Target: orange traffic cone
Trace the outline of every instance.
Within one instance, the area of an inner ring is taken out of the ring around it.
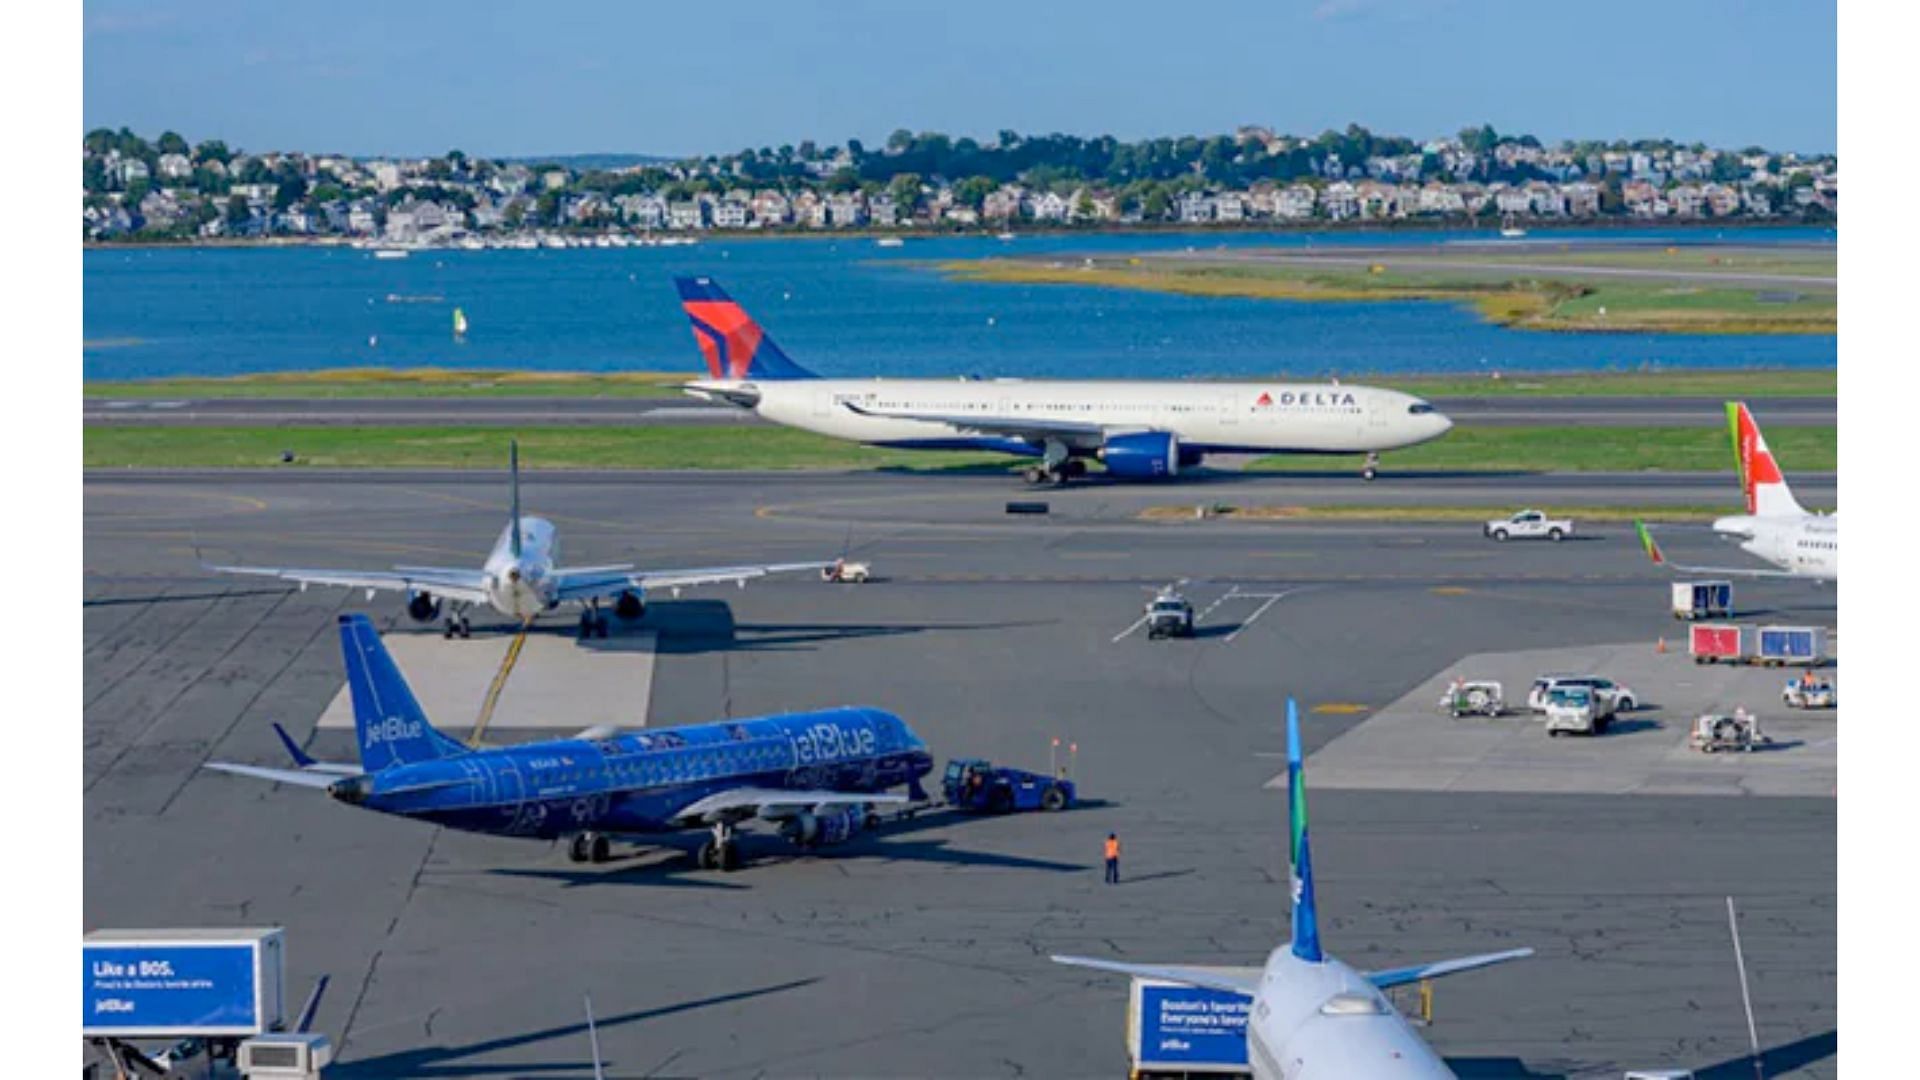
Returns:
[[[1667,646],[1663,635],[1657,639],[1656,653],[1664,655],[1667,651]]]

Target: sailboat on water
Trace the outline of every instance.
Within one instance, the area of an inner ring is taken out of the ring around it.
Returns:
[[[1511,239],[1523,238],[1527,235],[1527,231],[1519,225],[1516,215],[1509,213],[1504,216],[1499,234],[1502,238]]]
[[[456,307],[453,312],[453,335],[456,342],[464,342],[468,327],[468,321],[461,308]]]

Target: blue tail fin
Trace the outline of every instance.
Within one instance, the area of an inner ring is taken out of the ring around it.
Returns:
[[[1291,848],[1292,930],[1291,952],[1299,959],[1317,963],[1323,960],[1318,933],[1310,850],[1304,768],[1296,702],[1289,697],[1287,707],[1288,764]]]
[[[818,377],[792,361],[737,302],[733,301],[717,282],[707,277],[675,278],[684,310],[691,321],[696,341],[706,361],[711,376],[718,380],[792,380]]]
[[[468,748],[434,730],[370,621],[363,614],[340,615],[339,626],[362,767],[369,772],[377,772],[397,765],[417,763],[466,753]]]

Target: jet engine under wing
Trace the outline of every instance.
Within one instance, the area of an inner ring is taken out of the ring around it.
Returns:
[[[703,823],[718,819],[736,820],[757,816],[770,820],[779,820],[824,805],[862,805],[872,803],[904,803],[909,799],[903,794],[737,788],[713,794],[686,806],[675,817],[675,821]]]
[[[1258,992],[1262,972],[1260,968],[1231,968],[1184,965],[1140,965],[1072,956],[1052,955],[1050,959],[1060,964],[1087,968],[1252,996]]]
[[[857,415],[878,418],[921,421],[942,424],[964,431],[1026,439],[1036,443],[1055,438],[1075,449],[1098,450],[1113,429],[1096,423],[1036,417],[1010,417],[962,414],[944,414],[870,409],[842,401],[843,406]]]
[[[572,601],[611,597],[627,591],[686,587],[709,584],[741,582],[774,574],[820,570],[834,565],[832,560],[810,562],[661,570],[634,570],[630,568],[610,568],[564,569],[556,571],[556,600]]]
[[[205,569],[221,573],[272,577],[301,584],[397,591],[419,591],[467,603],[484,603],[487,599],[481,571],[450,568],[420,567],[397,567],[391,571],[362,571],[296,568],[232,566],[209,566]]]
[[[1449,959],[1427,964],[1364,973],[1364,977],[1380,989],[1398,986],[1532,956],[1535,951],[1531,948],[1521,948],[1501,952]]]

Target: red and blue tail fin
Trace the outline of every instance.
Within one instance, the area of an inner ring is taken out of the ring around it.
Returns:
[[[711,377],[718,380],[787,380],[818,377],[795,363],[715,280],[705,277],[674,279]]]

